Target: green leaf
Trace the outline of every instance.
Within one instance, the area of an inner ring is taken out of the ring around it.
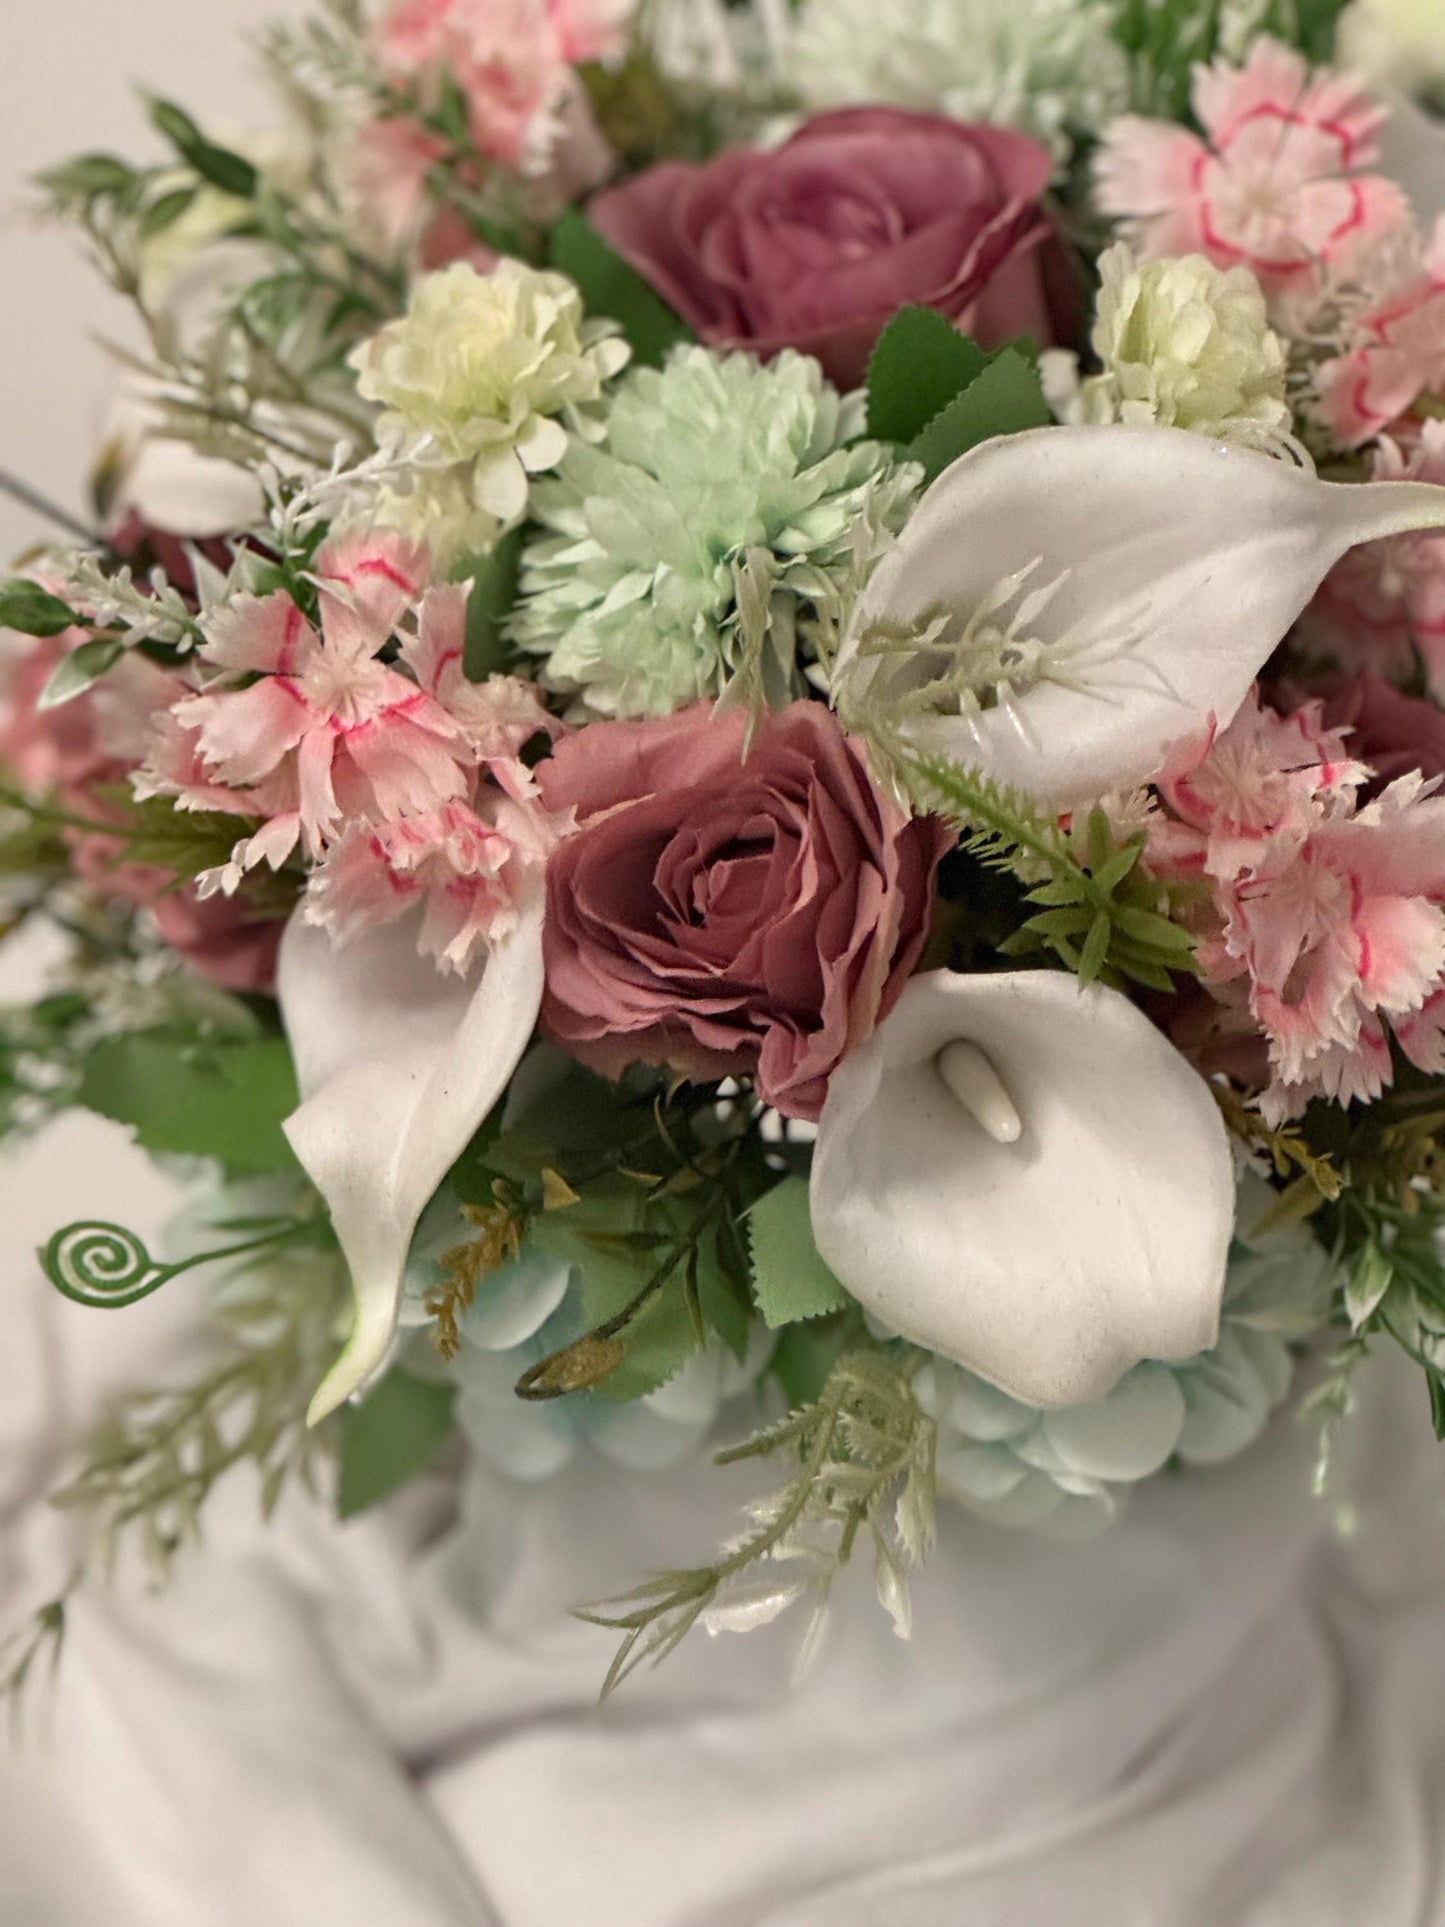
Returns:
[[[192,187],[182,187],[164,194],[146,208],[140,222],[140,233],[147,238],[155,236],[174,224],[195,202],[196,190]]]
[[[457,1389],[454,1384],[424,1379],[394,1367],[363,1401],[344,1407],[340,1418],[339,1515],[345,1520],[368,1510],[432,1466],[451,1433]]]
[[[123,655],[125,645],[119,638],[103,636],[93,638],[80,645],[61,659],[48,679],[36,706],[42,710],[62,705],[88,690]]]
[[[34,582],[24,578],[14,578],[0,585],[0,628],[7,628],[35,637],[50,637],[78,624],[82,620],[69,605]]]
[[[825,1323],[797,1323],[784,1328],[779,1334],[769,1369],[781,1386],[790,1408],[794,1410],[813,1404],[819,1397],[835,1364],[845,1347],[857,1335],[851,1330],[852,1321],[835,1319]]]
[[[460,578],[470,577],[473,585],[468,599],[464,663],[466,676],[473,681],[481,681],[495,673],[505,673],[513,664],[514,652],[502,632],[516,598],[523,532],[519,527],[503,537],[488,556],[469,559],[457,572]]]
[[[987,365],[987,356],[942,315],[927,307],[906,307],[886,326],[872,354],[867,377],[867,428],[872,438],[904,444],[912,442],[935,417],[978,378]]]
[[[1372,1238],[1359,1252],[1354,1261],[1345,1287],[1344,1306],[1353,1332],[1359,1332],[1382,1303],[1394,1281],[1394,1267],[1390,1258]]]
[[[759,1199],[748,1214],[755,1299],[768,1327],[774,1329],[843,1309],[849,1302],[849,1296],[818,1253],[810,1222],[807,1182],[791,1176]]]
[[[1079,974],[1083,984],[1089,984],[1096,980],[1103,968],[1108,955],[1112,929],[1108,911],[1101,910],[1096,913],[1080,953]]]
[[[45,170],[36,177],[37,184],[59,200],[87,200],[100,195],[124,192],[135,178],[133,169],[116,157],[102,153],[92,153],[79,156],[57,167]]]
[[[260,178],[255,167],[242,157],[209,141],[190,117],[171,101],[153,97],[148,108],[152,124],[168,139],[185,161],[204,179],[228,194],[247,200],[255,198]]]
[[[552,231],[550,264],[576,282],[589,315],[616,319],[632,349],[635,364],[659,367],[673,346],[695,339],[689,327],[589,224],[580,210],[568,209]]]
[[[148,1151],[210,1157],[237,1173],[295,1169],[295,1159],[280,1126],[298,1102],[293,1065],[284,1039],[196,1041],[191,1034],[154,1029],[105,1040],[87,1054],[76,1099],[81,1106],[133,1128],[138,1143]]]
[[[992,438],[1050,424],[1053,418],[1044,396],[1037,370],[1011,346],[998,353],[965,391],[946,406],[908,446],[907,456],[923,465],[927,480],[932,481],[968,450]]]
[[[1426,1373],[1429,1394],[1432,1424],[1437,1441],[1445,1441],[1445,1380],[1438,1371],[1431,1370]]]

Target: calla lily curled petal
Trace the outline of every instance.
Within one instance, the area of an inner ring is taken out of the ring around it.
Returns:
[[[277,988],[303,1100],[285,1126],[292,1147],[326,1202],[352,1277],[356,1315],[347,1345],[313,1399],[309,1418],[315,1424],[359,1389],[384,1360],[396,1328],[408,1250],[420,1214],[482,1120],[503,1093],[532,1035],[541,1002],[541,893],[521,906],[514,929],[495,943],[483,967],[468,980],[442,973],[416,949],[417,930],[412,917],[380,927],[341,945],[295,912],[282,940]]]
[[[820,1122],[809,1191],[814,1235],[823,1258],[863,1306],[899,1334],[960,1363],[1030,1406],[1055,1410],[1102,1397],[1142,1359],[1187,1359],[1215,1345],[1234,1213],[1233,1163],[1226,1129],[1205,1082],[1128,998],[1099,984],[1084,988],[1070,974],[1043,970],[992,975],[931,972],[914,979],[879,1030],[834,1072]],[[984,1058],[1020,1127],[1012,1140],[988,1107],[961,1101],[941,1065],[957,1066],[960,1042]]]
[[[877,737],[880,725],[905,750],[972,766],[1063,811],[1153,778],[1174,745],[1229,723],[1263,666],[1335,562],[1356,544],[1417,529],[1445,527],[1445,490],[1424,483],[1334,484],[1251,450],[1171,428],[1110,426],[1041,429],[997,439],[963,456],[936,481],[863,592],[834,670],[834,698],[847,725]]]

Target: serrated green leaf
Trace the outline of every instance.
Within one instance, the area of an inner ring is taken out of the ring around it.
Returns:
[[[631,346],[635,364],[657,367],[675,345],[695,339],[690,328],[594,229],[578,209],[568,209],[553,230],[550,249],[551,265],[577,283],[589,316],[614,318]]]
[[[809,1211],[809,1187],[802,1178],[789,1177],[754,1203],[747,1220],[752,1260],[754,1297],[768,1327],[775,1329],[840,1310],[850,1302],[848,1294],[819,1254],[813,1235]]]
[[[152,1029],[102,1041],[86,1056],[76,1100],[84,1108],[133,1128],[138,1143],[146,1150],[209,1157],[235,1172],[270,1172],[295,1168],[295,1160],[280,1125],[298,1103],[294,1070],[287,1044],[279,1038],[198,1042],[191,1034]]]
[[[428,1380],[394,1367],[362,1401],[346,1406],[341,1413],[338,1512],[342,1519],[352,1518],[376,1505],[433,1465],[452,1431],[457,1390],[455,1384]]]
[[[116,637],[94,637],[72,650],[59,661],[42,690],[37,706],[41,710],[57,707],[84,693],[119,660],[124,651],[124,643]]]
[[[994,357],[980,375],[924,428],[907,449],[908,458],[923,465],[927,481],[935,480],[951,463],[974,447],[996,437],[1048,425],[1054,420],[1044,396],[1038,372],[1015,350],[1008,347]]]
[[[467,605],[464,669],[468,679],[479,682],[494,674],[507,672],[516,657],[503,632],[516,598],[523,532],[520,527],[504,535],[488,556],[468,559],[455,573],[461,578],[471,578],[472,586]]]
[[[26,578],[13,578],[0,585],[0,627],[39,638],[52,637],[75,625],[81,620],[76,612],[62,600]]]
[[[867,378],[867,429],[873,438],[903,444],[911,443],[937,415],[981,374],[988,362],[984,352],[937,311],[922,307],[906,307],[894,316],[879,338],[870,361]]]

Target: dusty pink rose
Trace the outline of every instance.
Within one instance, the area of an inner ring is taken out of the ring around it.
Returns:
[[[1051,297],[1048,269],[1056,241],[1039,205],[1053,168],[1045,149],[1015,132],[885,108],[839,110],[810,120],[776,151],[730,150],[704,164],[666,162],[593,199],[588,214],[599,232],[709,344],[747,347],[765,356],[790,346],[814,355],[840,387],[858,386],[881,327],[904,304],[933,306],[987,348],[1026,332],[1048,345],[1067,332],[1063,301]]]
[[[816,1118],[832,1071],[891,1008],[917,961],[927,932],[935,867],[950,838],[933,818],[909,820],[871,782],[861,757],[823,705],[803,701],[765,720],[744,759],[745,718],[699,705],[660,721],[598,723],[562,740],[538,773],[543,801],[555,813],[575,808],[579,828],[553,853],[547,875],[545,1027],[569,1052],[612,1076],[634,1061],[666,1062],[695,1077],[752,1072],[765,1099],[790,1116]]]

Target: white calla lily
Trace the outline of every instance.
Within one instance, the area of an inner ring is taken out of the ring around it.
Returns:
[[[963,456],[935,482],[864,590],[839,653],[832,687],[846,724],[915,752],[974,767],[1064,811],[1156,776],[1173,745],[1229,722],[1264,664],[1338,558],[1359,542],[1445,524],[1445,490],[1425,483],[1331,484],[1279,460],[1173,428],[1105,426],[1045,428],[994,440]]]
[[[348,1344],[312,1400],[313,1424],[351,1397],[383,1362],[396,1328],[409,1246],[421,1213],[476,1129],[506,1088],[534,1030],[543,988],[541,891],[522,906],[514,930],[496,942],[480,971],[466,980],[439,972],[430,958],[417,954],[414,918],[384,926],[340,945],[295,912],[282,940],[277,992],[295,1060],[302,1103],[284,1126],[296,1155],[325,1199],[352,1278],[356,1312]]]
[[[819,1126],[810,1187],[812,1224],[819,1251],[854,1298],[896,1332],[967,1367],[1028,1405],[1054,1410],[1102,1397],[1141,1359],[1187,1359],[1215,1345],[1234,1216],[1233,1163],[1226,1129],[1205,1082],[1126,996],[1061,972],[1041,970],[991,975],[932,972],[913,979],[885,1023],[834,1072]]]

